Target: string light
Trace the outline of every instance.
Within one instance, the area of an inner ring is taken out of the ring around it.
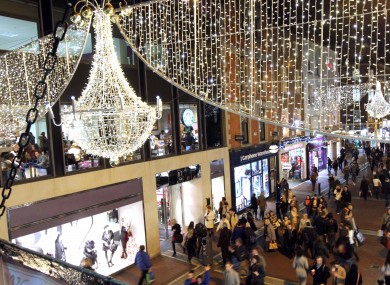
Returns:
[[[48,35],[13,51],[8,52],[0,56],[0,138],[4,138],[10,135],[14,135],[16,131],[20,130],[25,127],[26,113],[35,100],[34,93],[36,84],[41,78],[43,70],[42,67],[46,58],[47,51],[51,50],[54,40],[52,35]],[[42,102],[38,108],[40,117],[44,116],[46,112],[46,104],[53,105],[58,99],[70,81],[78,65],[87,38],[90,22],[83,22],[78,25],[70,25],[65,36],[64,40],[60,42],[57,53],[58,59],[55,67],[48,77],[45,98],[46,102]]]
[[[126,79],[116,55],[113,41],[111,23],[111,13],[106,13],[107,7],[103,2],[104,10],[98,6],[94,7],[94,30],[96,41],[92,64],[88,82],[80,97],[77,101],[73,98],[72,108],[64,108],[62,112],[63,129],[66,134],[89,154],[109,158],[112,163],[118,162],[119,158],[130,154],[140,148],[149,136],[156,120],[162,117],[162,101],[158,98],[156,108],[149,106],[138,97]]]
[[[116,18],[117,24],[125,38],[138,55],[163,78],[192,95],[215,106],[269,123],[284,127],[327,133],[332,133],[337,130],[339,134],[354,138],[349,131],[367,128],[364,120],[365,114],[360,102],[367,93],[365,85],[375,78],[384,82],[389,80],[389,62],[390,52],[387,40],[389,33],[387,26],[388,0],[376,2],[372,0],[360,1],[347,1],[337,0],[330,2],[323,1],[315,4],[309,0],[294,1],[288,0],[264,1],[259,0],[233,1],[178,1],[162,0],[126,7],[126,13],[122,13]]]

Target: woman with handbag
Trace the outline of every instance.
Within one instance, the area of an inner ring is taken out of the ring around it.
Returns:
[[[176,221],[176,219],[172,219],[172,225],[171,229],[173,233],[172,236],[171,240],[173,252],[173,255],[171,256],[175,256],[176,254],[176,249],[175,244],[178,243],[183,248],[183,252],[185,252],[185,248],[181,244],[183,241],[183,236],[181,233],[181,226]]]
[[[265,251],[274,251],[276,248],[277,250],[276,236],[275,231],[269,219],[265,219],[265,240],[266,242]]]

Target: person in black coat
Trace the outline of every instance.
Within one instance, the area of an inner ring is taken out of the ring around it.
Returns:
[[[330,276],[330,272],[328,267],[324,264],[323,259],[321,256],[317,256],[316,259],[316,263],[311,267],[311,271],[310,271],[313,278],[313,285],[320,285],[327,284],[327,280],[328,280]]]
[[[289,224],[284,234],[284,242],[286,253],[288,258],[293,258],[295,254],[295,244],[296,246],[298,236],[297,231],[291,224]]]
[[[345,186],[344,184],[343,190],[341,194],[341,198],[342,208],[351,203],[352,201],[352,196],[351,192],[346,184]]]
[[[252,209],[254,217],[255,220],[257,216],[257,214],[258,205],[256,195],[254,192],[251,197],[251,204],[250,208]]]
[[[333,214],[332,213],[328,213],[327,215],[326,224],[326,232],[328,249],[332,250],[336,239],[336,234],[338,231],[338,225],[337,221],[333,218]]]
[[[221,248],[222,260],[224,265],[226,263],[229,252],[229,247],[232,234],[231,230],[229,229],[228,228],[226,223],[224,223],[223,226],[222,230],[221,230],[217,246]]]
[[[361,196],[362,198],[363,196],[364,200],[367,200],[368,195],[369,191],[369,181],[365,178],[367,177],[363,176],[360,186]]]

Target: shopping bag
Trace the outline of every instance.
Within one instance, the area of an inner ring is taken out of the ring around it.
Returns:
[[[155,280],[155,273],[151,271],[149,271],[146,276],[147,285],[148,284],[150,284],[154,282]]]
[[[363,234],[357,229],[355,232],[355,236],[357,240],[359,243],[360,244],[362,244],[364,242],[365,238]]]

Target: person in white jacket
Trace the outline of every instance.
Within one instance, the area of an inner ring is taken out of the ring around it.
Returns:
[[[213,234],[214,226],[215,216],[214,212],[212,210],[210,205],[208,205],[207,208],[206,212],[204,216],[205,221],[205,225],[209,234],[210,238]]]

